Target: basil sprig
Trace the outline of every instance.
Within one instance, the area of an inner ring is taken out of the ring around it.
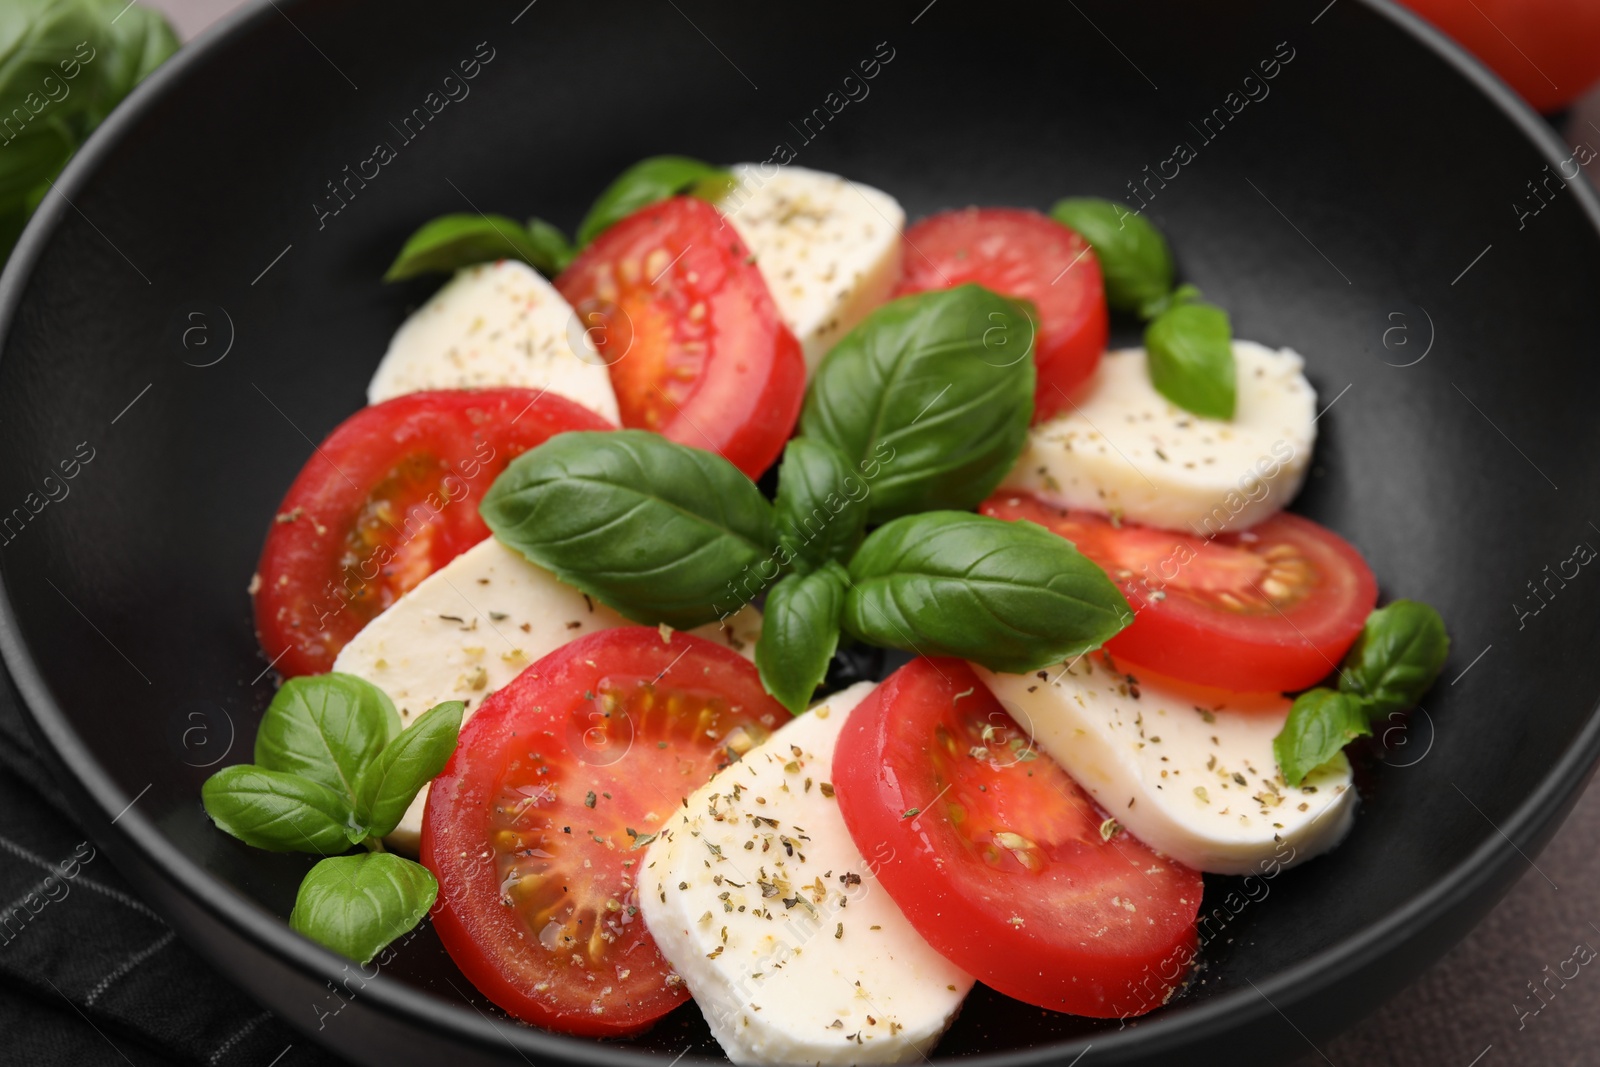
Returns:
[[[1146,329],[1145,342],[1150,380],[1157,391],[1177,406],[1204,417],[1230,421],[1236,408],[1236,372],[1230,320],[1222,309],[1205,303],[1179,303],[1161,313]]]
[[[254,764],[230,766],[212,775],[202,786],[203,806],[219,828],[254,847],[275,851],[309,852],[323,857],[302,880],[290,924],[306,936],[363,963],[419,921],[438,895],[434,877],[419,864],[382,852],[381,836],[391,833],[419,791],[440,772],[454,750],[465,708],[461,702],[445,702],[429,710],[404,731],[391,701],[382,691],[355,676],[332,673],[291,679],[276,693],[257,732]],[[340,856],[357,844],[371,850],[370,855]]]
[[[770,590],[765,605],[764,620],[754,657],[764,686],[771,695],[796,715],[805,710],[815,690],[825,676],[840,639],[839,621],[850,579],[841,565],[831,561],[809,574],[789,574]]]
[[[1080,554],[1070,541],[1031,522],[1009,522],[964,512],[940,511],[907,516],[890,522],[869,535],[849,565],[851,588],[846,597],[842,619],[844,630],[861,640],[918,654],[967,658],[996,671],[1023,673],[1066,660],[1103,644],[1133,620],[1125,597],[1098,566]]]
[[[441,216],[425,224],[409,237],[384,276],[385,281],[398,281],[431,272],[452,272],[465,267],[501,259],[514,259],[527,263],[546,275],[554,275],[566,266],[576,253],[560,230],[538,218],[531,219],[525,226],[503,215],[462,213]]]
[[[50,191],[50,184],[79,146],[133,88],[178,49],[179,41],[166,21],[156,10],[119,0],[10,0],[0,7],[0,115],[7,121],[0,129],[0,264],[4,261],[30,215]]]
[[[854,466],[883,465],[873,482],[867,510],[873,523],[932,508],[969,508],[986,498],[1011,468],[1025,443],[1035,387],[1032,319],[1024,306],[979,286],[970,284],[901,298],[874,311],[828,353],[813,376],[800,420],[802,435],[831,444]]]
[[[1027,308],[975,285],[911,296],[879,309],[828,354],[810,386],[798,437],[788,444],[779,470],[776,504],[769,504],[749,478],[719,456],[639,430],[564,433],[514,459],[484,497],[479,511],[498,540],[633,621],[686,628],[725,617],[766,592],[765,619],[755,659],[767,691],[796,714],[808,705],[844,635],[877,645],[933,655],[960,655],[997,670],[1032,670],[1099,646],[1132,620],[1127,602],[1102,571],[1064,539],[1033,524],[1004,522],[953,510],[905,515],[922,509],[971,507],[989,494],[1019,455],[1034,406],[1033,325]],[[892,520],[862,540],[868,522]]]
[[[1052,217],[1081,235],[1093,248],[1104,278],[1106,299],[1111,308],[1149,318],[1154,317],[1153,309],[1172,292],[1174,265],[1170,248],[1160,231],[1142,216],[1113,201],[1097,198],[1070,198],[1058,201],[1050,211]]]
[[[643,208],[688,190],[707,199],[714,199],[727,189],[731,176],[728,170],[689,157],[667,155],[647,158],[631,166],[615,179],[597,198],[578,227],[577,244],[580,248],[589,244],[601,233],[617,222]]]
[[[1371,735],[1373,723],[1396,712],[1415,707],[1439,675],[1449,652],[1449,638],[1439,613],[1426,603],[1401,599],[1371,613],[1340,669],[1337,691],[1318,687],[1297,696],[1285,726],[1274,741],[1274,754],[1288,784],[1298,787],[1308,774],[1332,760],[1354,737]]]
[[[1198,302],[1199,291],[1189,284],[1173,288],[1174,266],[1170,248],[1161,233],[1140,214],[1112,201],[1096,198],[1071,198],[1058,201],[1051,211],[1052,218],[1077,232],[1093,246],[1103,274],[1107,303],[1116,310],[1132,313],[1148,322],[1145,337],[1148,370],[1153,387],[1176,406],[1204,417],[1230,421],[1236,406],[1236,372],[1229,319],[1222,309]]]
[[[688,628],[718,619],[738,589],[755,596],[780,569],[774,510],[749,478],[718,454],[674,443],[649,431],[565,432],[514,459],[479,504],[481,514],[496,538],[561,579],[637,622]]]

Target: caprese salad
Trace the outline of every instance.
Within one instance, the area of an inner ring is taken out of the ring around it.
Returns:
[[[326,438],[287,491],[250,585],[262,650],[284,680],[259,724],[253,758],[206,781],[203,802],[218,827],[256,848],[315,853],[289,920],[302,933],[360,962],[384,958],[426,914],[467,979],[513,1017],[560,1032],[604,1037],[637,1033],[691,998],[734,1063],[902,1063],[928,1056],[976,981],[1037,1007],[1104,1019],[1147,1014],[1180,992],[1196,962],[1203,873],[1270,875],[1337,845],[1358,804],[1345,744],[1415,704],[1440,672],[1450,643],[1436,611],[1404,598],[1377,610],[1378,582],[1358,551],[1334,532],[1285,510],[1309,470],[1317,402],[1298,353],[1234,339],[1227,314],[1175,280],[1169,246],[1146,219],[1106,200],[1064,199],[1050,211],[974,207],[907,222],[893,196],[841,177],[772,163],[719,168],[680,156],[637,164],[604,191],[571,242],[548,222],[479,215],[435,219],[410,238],[387,276],[453,274],[395,333],[360,409]],[[842,648],[898,649],[892,674],[820,696]],[[1144,348],[1104,353],[1112,313],[1146,321]],[[777,465],[771,498],[754,481]]]

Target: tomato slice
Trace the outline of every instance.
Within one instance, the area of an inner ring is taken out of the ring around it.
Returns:
[[[478,501],[511,459],[562,431],[612,429],[607,420],[561,397],[518,388],[486,390],[418,392],[363,409],[338,426],[315,451],[289,489],[268,534],[254,584],[256,629],[262,647],[284,677],[329,671],[339,650],[369,621],[423,579],[489,533],[478,513]]]
[[[1095,512],[1058,509],[1030,495],[1001,492],[980,506],[982,513],[1006,520],[1028,519],[1064,536],[1119,584],[1135,612],[1135,620],[1106,646],[1120,660],[1193,684],[1231,690],[1290,692],[1310,687],[1332,672],[1360,632],[1377,599],[1377,580],[1358,551],[1333,532],[1301,516],[1280,513],[1246,530],[1210,538],[1111,521]]]
[[[713,206],[692,197],[676,197],[645,208],[609,228],[556,279],[555,285],[573,307],[609,368],[624,427],[657,431],[676,442],[717,452],[754,479],[775,461],[792,431],[804,396],[805,366],[800,344],[780,319],[774,301],[746,246]]]
[[[1035,211],[1002,208],[969,208],[930,216],[911,227],[905,234],[904,275],[895,296],[975,282],[1003,295],[1030,300],[1038,312],[1035,360],[1037,371],[1034,422],[1043,421],[1065,407],[1074,389],[1087,380],[1097,367],[1108,338],[1109,324],[1100,265],[1088,244],[1078,233]]]
[[[876,875],[919,934],[950,960],[999,992],[1042,1008],[1101,1018],[1140,1015],[1164,1003],[1185,973],[1197,943],[1195,920],[1203,893],[1201,875],[1156,853],[1121,830],[1057,764],[1031,747],[1033,743],[963,660],[921,658],[896,671],[851,713],[836,748],[833,769],[837,800],[852,837],[864,853],[884,857]]]
[[[663,959],[639,914],[637,883],[644,845],[688,795],[791,716],[763,690],[755,666],[729,650],[697,636],[629,626],[586,635],[546,656],[487,698],[462,731],[458,748],[428,794],[420,857],[441,885],[433,922],[446,948],[468,979],[494,1003],[527,1022],[575,1034],[603,1036],[636,1032],[688,998],[683,985]]]

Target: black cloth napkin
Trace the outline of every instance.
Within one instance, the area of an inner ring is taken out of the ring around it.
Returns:
[[[319,1049],[217,973],[177,939],[175,932],[142,902],[72,820],[58,788],[41,761],[8,680],[0,676],[0,1064],[32,1067],[194,1064],[209,1067],[336,1067],[343,1061]]]

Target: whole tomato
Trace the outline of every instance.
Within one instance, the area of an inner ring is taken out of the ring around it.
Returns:
[[[1533,108],[1546,113],[1560,110],[1585,93],[1600,77],[1600,0],[1400,0],[1476,56],[1516,90]]]

